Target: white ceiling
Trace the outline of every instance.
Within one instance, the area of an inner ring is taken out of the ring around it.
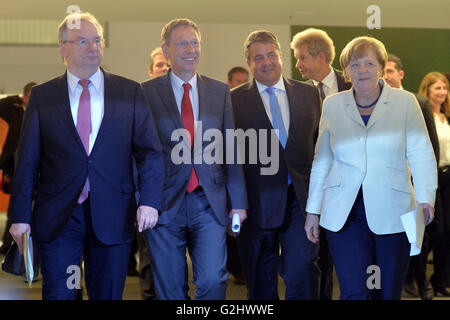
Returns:
[[[436,28],[450,29],[450,0],[310,0],[165,0],[161,1],[145,0],[1,0],[0,19],[17,19],[62,20],[69,5],[76,4],[84,11],[89,11],[102,21],[131,21],[164,22],[177,17],[188,17],[200,23],[238,23],[271,24],[322,25],[339,26],[364,26],[369,15],[366,11],[367,7],[374,4],[379,6],[381,10],[381,27]]]

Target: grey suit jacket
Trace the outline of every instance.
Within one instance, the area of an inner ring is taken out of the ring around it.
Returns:
[[[227,151],[226,148],[225,129],[235,129],[231,106],[229,86],[224,83],[198,74],[199,115],[195,135],[194,148],[172,135],[176,129],[184,129],[171,84],[169,74],[147,81],[142,84],[144,92],[152,111],[163,149],[166,178],[163,191],[163,210],[158,223],[163,224],[169,223],[179,210],[186,193],[187,185],[194,165],[200,182],[211,206],[220,224],[225,225],[229,224],[228,209],[247,209],[247,199],[244,176],[242,166],[235,161],[231,164],[226,164],[225,157]],[[179,154],[180,147],[190,151],[190,163],[177,164],[173,159]],[[220,139],[209,139],[205,137],[206,141],[201,140],[205,133],[223,133],[223,149],[220,143]],[[216,161],[211,163],[204,158],[200,163],[194,162],[194,154],[196,159],[202,159],[202,155],[209,155],[216,156]]]

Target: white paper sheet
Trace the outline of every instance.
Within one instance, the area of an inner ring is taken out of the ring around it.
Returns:
[[[406,213],[401,216],[401,220],[403,225],[409,241],[411,245],[410,256],[414,256],[420,254],[424,235],[425,225],[424,219],[423,210],[420,204],[416,202],[416,206],[415,210]]]

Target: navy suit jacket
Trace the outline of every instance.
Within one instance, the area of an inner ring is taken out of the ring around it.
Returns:
[[[139,173],[140,205],[148,205],[160,210],[164,176],[161,147],[153,122],[152,116],[139,83],[101,70],[104,74],[104,115],[96,141],[88,157],[77,132],[70,109],[67,80],[66,74],[37,86],[33,87],[25,115],[19,142],[14,183],[11,201],[11,215],[12,223],[31,223],[31,232],[36,240],[45,242],[54,240],[62,232],[74,209],[83,186],[88,175],[90,186],[90,204],[93,228],[98,240],[108,245],[124,243],[132,240],[136,215],[136,202],[134,196],[132,165],[132,155],[136,160],[137,168]]]
[[[225,158],[227,150],[225,135],[226,129],[234,129],[234,122],[230,102],[230,94],[228,85],[219,81],[198,74],[199,115],[198,119],[201,125],[196,127],[194,149],[189,145],[184,146],[191,152],[191,163],[193,163],[194,155],[203,156],[214,148],[218,152],[222,147],[217,139],[208,140],[207,138],[200,142],[200,138],[205,136],[205,132],[211,129],[218,129],[223,136],[222,163],[207,163],[204,158],[200,163],[194,163],[198,177],[208,200],[220,224],[225,226],[229,224],[228,209],[247,209],[247,198],[243,171],[242,166],[235,161],[231,163],[226,163]],[[185,195],[187,186],[192,170],[192,164],[187,163],[176,164],[172,159],[172,152],[175,146],[180,144],[179,140],[172,141],[172,133],[178,129],[184,129],[180,113],[177,106],[170,79],[170,72],[165,75],[150,80],[142,84],[145,95],[151,108],[162,144],[166,177],[164,185],[163,210],[158,223],[163,224],[169,223],[179,210]]]
[[[263,164],[259,158],[256,164],[251,164],[247,161],[244,168],[249,204],[247,223],[251,228],[267,229],[280,227],[284,221],[288,188],[288,171],[292,180],[300,207],[304,211],[308,191],[309,179],[314,153],[314,149],[320,117],[320,99],[318,90],[315,86],[294,80],[284,79],[284,83],[289,103],[290,119],[288,138],[285,150],[278,142],[279,154],[279,171],[274,175],[261,175],[261,168],[269,166]],[[242,85],[232,90],[231,94],[233,110],[235,117],[236,127],[241,128],[245,131],[249,129],[261,129],[272,130],[273,127],[267,115],[255,81]],[[270,138],[261,142],[258,136],[258,145],[267,144],[267,154],[271,154]],[[249,139],[245,140],[246,159],[249,160]]]

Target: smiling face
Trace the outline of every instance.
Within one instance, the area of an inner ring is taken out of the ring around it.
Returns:
[[[250,46],[249,51],[249,58],[247,62],[250,69],[254,78],[259,82],[267,86],[271,86],[277,83],[281,77],[282,72],[282,68],[281,55],[275,44],[271,43],[255,42]]]
[[[103,56],[103,42],[96,26],[88,20],[81,20],[80,27],[79,29],[68,29],[64,31],[62,40],[60,44],[60,50],[61,56],[65,59],[68,70],[79,78],[85,79],[90,77],[94,73],[95,73],[102,62]],[[86,41],[85,45],[80,45],[80,41],[82,42]]]
[[[369,94],[373,94],[374,92],[378,92],[378,82],[380,78],[383,74],[382,66],[378,61],[373,51],[368,49],[365,55],[359,58],[351,59],[349,63],[346,68],[346,72],[350,79],[352,83],[354,89],[357,94],[365,95]]]
[[[197,66],[199,62],[201,50],[199,37],[195,29],[189,26],[181,26],[176,28],[171,32],[169,44],[163,44],[162,47],[164,54],[171,64],[172,70],[177,76],[187,82],[195,75]]]
[[[428,100],[429,98],[431,104],[434,105],[441,106],[444,102],[448,95],[448,89],[445,83],[441,80],[438,80],[430,86],[428,92]]]

